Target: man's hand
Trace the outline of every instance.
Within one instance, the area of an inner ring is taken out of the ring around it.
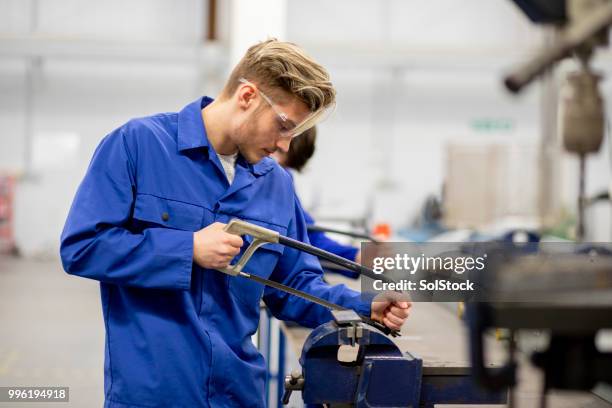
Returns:
[[[194,233],[193,236],[194,243],[193,248],[193,261],[202,267],[212,269],[220,269],[228,266],[231,261],[239,252],[243,244],[243,240],[240,236],[228,233],[223,230],[226,224],[216,222]]]
[[[374,299],[371,306],[371,319],[378,321],[391,329],[400,330],[405,321],[409,315],[410,309],[412,305],[410,301],[396,301],[389,299]]]

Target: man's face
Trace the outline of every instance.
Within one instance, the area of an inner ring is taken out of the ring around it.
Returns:
[[[245,85],[238,92],[238,104],[241,109],[241,114],[232,136],[233,141],[237,146],[243,157],[250,163],[254,164],[277,151],[287,152],[291,139],[283,136],[283,132],[289,127],[294,126],[307,118],[310,113],[306,105],[298,99],[290,95],[286,95],[273,102],[276,108],[286,114],[288,121],[283,121],[272,107],[263,99],[258,91],[251,86]]]

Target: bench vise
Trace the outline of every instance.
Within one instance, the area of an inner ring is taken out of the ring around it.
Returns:
[[[392,340],[379,330],[361,321],[358,315],[350,310],[332,312],[334,320],[318,327],[310,334],[303,347],[300,361],[302,372],[296,371],[285,377],[285,394],[282,402],[287,405],[292,391],[301,391],[304,404],[325,404],[329,406],[380,407],[434,407],[434,404],[501,404],[506,402],[506,393],[485,391],[474,384],[468,370],[455,367],[423,367],[423,361],[408,353],[402,353]],[[340,355],[347,351],[351,354],[350,360]]]

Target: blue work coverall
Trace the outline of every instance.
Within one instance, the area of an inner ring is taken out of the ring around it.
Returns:
[[[273,230],[300,241],[308,241],[302,210],[296,198],[290,176],[268,157],[253,166],[238,156],[234,181],[230,186],[218,157],[208,140],[200,110],[213,100],[204,96],[177,113],[166,113],[132,120],[106,136],[97,148],[70,210],[61,238],[61,259],[67,273],[100,281],[102,306],[106,332],[105,347],[105,408],[176,407],[264,407],[266,372],[263,358],[251,342],[259,322],[259,302],[262,297],[275,317],[313,327],[331,319],[329,311],[319,306],[245,279],[202,268],[193,263],[193,232],[218,221],[225,223],[235,217]],[[343,286],[330,287],[323,282],[320,264],[315,257],[279,244],[269,244],[258,250],[245,268],[248,272],[283,283],[370,316],[370,304],[361,299],[360,294]],[[247,235],[244,249],[251,240]]]

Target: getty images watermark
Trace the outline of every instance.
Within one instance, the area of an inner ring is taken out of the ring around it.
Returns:
[[[486,253],[481,256],[426,256],[422,254],[418,256],[412,256],[406,253],[393,256],[377,256],[372,259],[372,268],[375,274],[383,274],[386,270],[388,276],[390,271],[407,273],[412,277],[420,271],[431,274],[441,271],[462,275],[466,272],[475,271],[481,271],[485,269]],[[409,279],[402,279],[398,281],[390,282],[379,280],[373,280],[373,288],[380,291],[412,291],[421,290],[430,291],[434,290],[445,291],[474,291],[474,282],[469,280],[460,280],[438,279],[430,281],[424,277],[417,282]]]
[[[581,287],[586,291],[596,291],[612,285],[612,243],[579,244],[566,242],[543,243],[479,242],[445,243],[438,242],[418,243],[362,243],[362,265],[371,269],[377,279],[362,276],[361,280],[363,296],[383,293],[416,301],[471,301],[538,302],[544,299],[556,300],[565,293]],[[576,274],[577,268],[582,273]]]

